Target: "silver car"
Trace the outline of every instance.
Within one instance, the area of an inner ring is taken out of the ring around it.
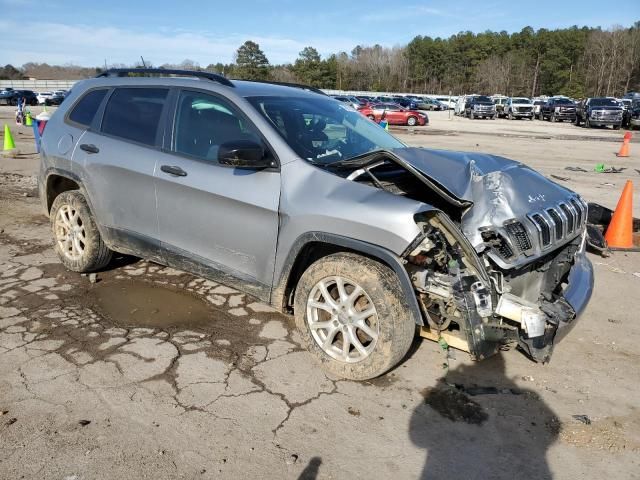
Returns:
[[[586,206],[581,197],[517,162],[491,155],[410,148],[351,108],[308,87],[232,80],[210,73],[136,69],[108,71],[97,78],[77,83],[48,123],[43,136],[39,188],[45,213],[50,217],[56,253],[71,271],[86,272],[105,268],[115,252],[131,254],[229,284],[293,316],[309,350],[328,371],[345,378],[363,380],[383,374],[404,358],[419,327],[436,338],[446,336],[479,360],[515,344],[536,361],[548,362],[554,345],[573,327],[592,294],[593,272],[585,253]]]

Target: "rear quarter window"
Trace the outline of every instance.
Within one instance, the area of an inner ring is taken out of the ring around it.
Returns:
[[[81,99],[73,108],[69,115],[69,120],[84,126],[89,126],[92,122],[95,115],[101,103],[107,92],[107,89],[100,89],[91,91],[84,95]]]
[[[108,101],[102,123],[101,131],[106,134],[150,146],[154,145],[165,101],[168,93],[168,89],[160,88],[117,88]]]

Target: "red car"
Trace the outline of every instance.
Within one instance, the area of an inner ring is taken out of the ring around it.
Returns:
[[[427,125],[429,121],[428,117],[425,113],[414,110],[405,109],[399,105],[391,103],[375,103],[359,109],[359,112],[374,121],[378,123],[383,119],[387,121],[389,125],[395,125],[422,126]]]

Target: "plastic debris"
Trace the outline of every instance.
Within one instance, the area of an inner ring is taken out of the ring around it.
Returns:
[[[591,419],[586,415],[572,415],[572,418],[586,425],[590,425],[591,423]]]

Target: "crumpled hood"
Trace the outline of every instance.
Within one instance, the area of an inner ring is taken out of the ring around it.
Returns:
[[[482,241],[478,228],[501,225],[507,220],[522,218],[529,213],[540,210],[567,199],[573,192],[550,180],[534,170],[518,162],[494,155],[470,152],[460,152],[419,148],[393,149],[395,155],[418,171],[458,200],[462,200],[473,204],[462,216],[462,230],[474,246],[480,245]]]

